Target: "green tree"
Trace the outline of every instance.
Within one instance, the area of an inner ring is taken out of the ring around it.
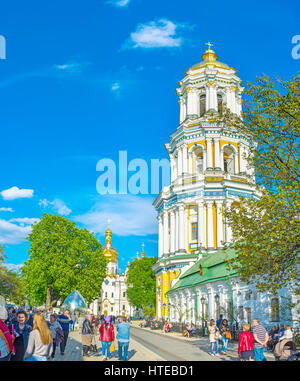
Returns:
[[[274,293],[283,286],[289,284],[299,287],[299,272],[297,266],[299,255],[299,220],[300,202],[299,198],[300,160],[299,152],[300,136],[300,76],[294,76],[288,82],[281,79],[271,80],[266,74],[258,77],[257,84],[248,84],[245,93],[246,97],[242,119],[225,110],[220,122],[244,136],[251,142],[250,152],[247,158],[249,165],[254,166],[262,197],[258,201],[242,198],[239,206],[232,206],[226,217],[233,230],[233,242],[238,256],[229,262],[238,271],[242,281],[255,284],[260,291],[268,290]]]
[[[26,292],[32,302],[39,304],[46,302],[47,307],[55,305],[58,300],[65,298],[68,294],[76,289],[90,302],[99,295],[103,281],[106,275],[106,268],[107,262],[102,252],[102,246],[93,234],[84,229],[78,228],[74,223],[63,217],[49,214],[45,214],[38,224],[34,225],[28,238],[30,242],[29,258],[22,268],[22,274],[24,279]]]
[[[129,266],[127,273],[127,295],[129,303],[137,308],[154,307],[156,302],[156,282],[155,273],[152,268],[156,262],[158,258],[149,257],[145,257],[140,259],[135,259]]]
[[[8,271],[5,265],[5,259],[6,257],[4,253],[4,248],[0,244],[0,295],[12,302],[18,305],[22,305],[25,304],[26,298],[24,291],[24,284],[19,274],[13,271]]]

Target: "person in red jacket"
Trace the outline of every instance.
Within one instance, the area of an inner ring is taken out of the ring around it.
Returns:
[[[7,319],[8,315],[6,308],[4,306],[0,306],[0,361],[10,361],[11,355],[15,353],[14,344],[13,342],[14,338],[10,333],[9,329],[5,323],[3,322]]]
[[[238,355],[239,353],[241,361],[254,361],[254,338],[253,334],[249,332],[250,330],[250,324],[244,324],[243,327],[243,331],[239,336]]]
[[[110,316],[106,316],[105,318],[105,322],[101,324],[99,331],[100,333],[100,339],[102,346],[102,360],[106,360],[110,358],[110,347],[111,343],[115,340],[114,333],[114,327],[110,322]]]

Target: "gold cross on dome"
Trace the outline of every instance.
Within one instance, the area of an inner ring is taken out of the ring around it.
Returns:
[[[209,49],[210,50],[211,50],[211,46],[215,46],[209,42],[204,44],[208,45]]]
[[[110,218],[107,219],[108,227],[110,227],[111,220],[110,219]]]
[[[145,244],[143,242],[142,245],[141,245],[144,250],[144,248]]]

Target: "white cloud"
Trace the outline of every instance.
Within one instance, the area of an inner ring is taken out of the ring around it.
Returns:
[[[8,189],[1,192],[0,193],[2,196],[4,200],[12,200],[20,198],[29,198],[33,197],[34,190],[30,189],[19,189],[19,188],[15,186],[13,187]]]
[[[126,7],[128,4],[129,6],[130,0],[109,0],[111,1],[107,1],[107,3],[117,7]]]
[[[120,84],[117,82],[116,82],[111,86],[111,90],[114,91],[118,91],[120,88]]]
[[[9,222],[16,222],[20,224],[20,226],[31,225],[39,222],[41,220],[38,218],[12,218],[14,219],[10,219]]]
[[[90,64],[86,62],[76,62],[74,61],[69,63],[63,64],[58,64],[54,65],[54,68],[58,71],[66,73],[80,73],[86,65]]]
[[[8,221],[1,219],[0,220],[0,244],[18,244],[23,242],[27,239],[26,238],[31,231],[32,228],[31,223],[27,223],[32,221],[34,219],[28,219],[24,218],[26,219],[18,219],[23,221],[24,222],[16,221],[18,223],[13,223],[12,220]],[[36,221],[39,219],[35,219]]]
[[[183,27],[183,24],[176,24],[169,20],[164,19],[160,19],[160,20],[138,25],[136,31],[130,34],[130,40],[125,43],[125,48],[149,48],[172,47],[180,47],[184,40],[180,37],[176,37],[176,33],[179,27]]]
[[[7,270],[17,272],[22,268],[24,264],[22,263],[23,264],[18,264],[4,263],[4,267],[5,266]]]
[[[48,201],[47,199],[43,199],[39,201],[39,205],[45,208],[50,207],[54,209],[58,214],[65,216],[69,215],[72,211],[73,210],[69,209],[63,201],[59,199],[55,199],[52,201]]]
[[[10,208],[2,207],[1,206],[0,211],[10,212],[14,212],[14,210],[13,209],[9,207]]]
[[[109,218],[111,222],[110,226],[114,235],[115,234],[121,236],[129,236],[134,235],[139,236],[143,236],[151,234],[157,234],[157,222],[155,209],[152,204],[153,200],[148,198],[129,195],[110,195],[112,196],[101,197],[103,201],[99,201],[92,207],[90,211],[82,215],[76,216],[73,220],[82,224],[89,230],[104,235],[107,228],[107,219]]]

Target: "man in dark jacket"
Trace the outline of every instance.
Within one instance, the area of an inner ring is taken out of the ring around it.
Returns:
[[[70,310],[66,309],[63,314],[58,315],[58,319],[57,319],[61,326],[63,330],[64,335],[64,339],[61,343],[60,345],[61,355],[64,355],[65,348],[66,346],[69,333],[69,327],[73,322],[70,315]]]

